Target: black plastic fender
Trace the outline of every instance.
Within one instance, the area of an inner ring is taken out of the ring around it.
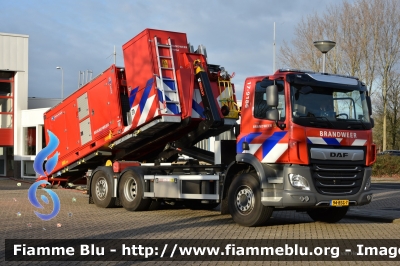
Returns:
[[[247,169],[249,165],[255,170],[260,182],[261,188],[262,189],[268,188],[268,178],[275,179],[282,176],[283,170],[283,165],[273,164],[268,164],[262,163],[252,154],[248,154],[245,153],[241,154],[236,154],[236,161],[231,163],[228,167],[225,173],[225,178],[223,186],[225,187],[229,186],[231,181],[233,181],[226,177],[235,176],[238,172]],[[225,197],[226,190],[224,188],[222,192],[221,198]]]
[[[259,179],[261,186],[261,188],[266,188],[268,183],[266,174],[263,165],[253,154],[243,153],[241,154],[237,154],[236,157],[236,162],[239,163],[245,163],[251,165],[255,170]]]

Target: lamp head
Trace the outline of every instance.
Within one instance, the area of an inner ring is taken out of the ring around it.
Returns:
[[[323,53],[326,53],[330,51],[336,44],[334,41],[325,40],[323,41],[316,41],[313,43],[315,47]]]

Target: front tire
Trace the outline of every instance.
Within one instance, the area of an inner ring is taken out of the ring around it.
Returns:
[[[143,178],[135,172],[131,171],[127,171],[121,178],[119,184],[119,197],[122,205],[126,210],[131,211],[141,211],[148,210],[152,202],[152,199],[143,199],[144,194],[143,187]]]
[[[238,176],[234,179],[229,189],[228,196],[228,200],[229,210],[234,221],[240,225],[249,227],[262,225],[272,216],[273,208],[262,205],[261,200],[261,192],[259,180],[253,173],[246,173]]]
[[[307,211],[308,215],[315,221],[317,221],[329,223],[335,223],[341,220],[346,214],[349,208],[347,207],[331,207],[329,208],[320,208],[312,209]]]
[[[101,171],[99,171],[94,174],[91,187],[91,195],[96,206],[104,208],[108,208],[116,206],[115,205],[115,198],[113,198],[111,194],[112,190],[112,184],[110,179],[105,172]]]

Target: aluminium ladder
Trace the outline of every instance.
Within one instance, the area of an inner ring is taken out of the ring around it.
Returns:
[[[163,103],[162,112],[166,114],[179,114],[181,111],[178,89],[176,78],[176,73],[172,47],[171,40],[169,37],[167,44],[162,44],[158,43],[157,36],[155,36],[154,40],[156,51],[159,71],[157,79],[157,88],[161,91],[162,95],[162,101]],[[164,73],[172,73],[172,77],[170,77]]]

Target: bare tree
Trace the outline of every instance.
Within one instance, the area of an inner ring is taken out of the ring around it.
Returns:
[[[399,149],[399,145],[397,143],[397,137],[399,134],[400,114],[399,116],[400,110],[400,73],[391,72],[388,79],[390,82],[388,87],[387,102],[387,119],[389,126],[388,125],[389,133],[389,137],[390,145],[392,149]]]
[[[341,3],[332,5],[328,8],[326,13],[321,15],[317,14],[303,18],[296,29],[296,36],[290,47],[286,41],[278,54],[279,64],[289,66],[317,71],[321,69],[320,63],[322,55],[313,45],[313,41],[327,39],[335,41],[338,45],[327,54],[328,58],[326,68],[328,72],[344,74],[358,77],[368,85],[369,95],[375,94],[377,88],[382,100],[382,119],[376,120],[382,123],[382,138],[382,148],[386,149],[388,94],[392,76],[391,75],[398,65],[400,56],[400,3],[396,0],[359,0],[355,2],[345,1]]]
[[[392,72],[390,75],[390,84],[388,88],[387,101],[387,125],[388,136],[387,134],[388,149],[400,149],[400,142],[399,144],[400,133],[400,73]],[[374,132],[374,138],[378,141],[376,141],[379,150],[383,150],[383,138],[382,134],[383,116],[383,98],[381,94],[380,97],[374,97],[373,102],[376,125]]]
[[[379,1],[375,0],[374,4],[379,14],[378,19],[378,23],[380,24],[379,31],[378,59],[378,63],[380,71],[380,76],[382,87],[383,111],[383,119],[382,124],[383,134],[383,141],[382,146],[383,150],[386,150],[387,142],[386,137],[387,125],[387,116],[388,92],[391,81],[391,73],[399,60],[400,52],[400,11],[398,1]]]

